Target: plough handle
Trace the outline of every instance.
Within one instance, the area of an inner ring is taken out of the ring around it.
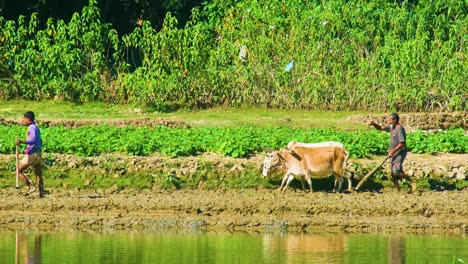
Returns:
[[[364,177],[361,179],[355,189],[357,191],[364,182],[370,177],[375,174],[376,171],[382,167],[389,158],[388,155],[380,164],[371,171]]]

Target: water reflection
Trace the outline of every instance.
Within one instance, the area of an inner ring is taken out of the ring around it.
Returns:
[[[340,234],[333,234],[329,235],[319,234],[290,234],[283,236],[279,236],[271,234],[265,234],[263,237],[264,255],[268,255],[275,254],[275,252],[285,252],[284,260],[285,258],[287,263],[297,263],[298,260],[306,257],[306,259],[314,260],[314,262],[329,262],[335,259],[342,259],[348,249],[348,245],[347,236]]]
[[[0,230],[0,263],[178,263],[283,263],[428,263],[446,263],[455,257],[468,261],[468,241],[466,237],[416,235],[348,234],[344,233],[328,234],[288,233],[256,233],[206,232],[122,231],[109,230],[100,232],[70,231],[66,232],[60,231],[38,232],[25,230],[17,231]]]
[[[25,233],[20,233],[16,232],[16,252],[15,263],[17,264],[21,263],[36,264],[41,263],[41,252],[42,242],[41,235],[39,234],[30,235]]]
[[[402,264],[407,262],[405,260],[406,256],[406,250],[405,239],[401,236],[390,236],[388,239],[388,248],[389,264]]]

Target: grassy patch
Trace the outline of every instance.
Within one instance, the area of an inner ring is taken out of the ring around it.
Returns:
[[[0,117],[7,119],[21,119],[22,115],[27,111],[32,111],[36,113],[36,118],[46,120],[66,120],[70,119],[74,120],[115,119],[136,118],[141,116],[133,110],[131,106],[127,105],[113,105],[102,103],[94,103],[78,104],[50,101],[27,101],[19,100],[17,101],[7,101],[0,102]]]
[[[143,108],[136,109],[129,105],[114,105],[102,103],[93,103],[77,104],[52,101],[8,101],[4,102],[0,102],[0,117],[7,119],[16,119],[20,120],[24,112],[30,110],[35,112],[38,120],[114,120],[136,119],[144,117],[153,118],[166,118],[171,120],[182,121],[193,127],[205,128],[214,127],[222,128],[225,127],[241,127],[245,126],[262,127],[280,127],[303,128],[333,128],[341,130],[355,130],[365,128],[365,125],[355,121],[346,120],[347,117],[361,113],[344,111],[336,112],[297,110],[266,109],[260,108],[219,108],[196,111],[192,111],[180,110],[175,112],[167,113],[158,112]]]
[[[335,112],[296,110],[237,108],[219,108],[193,112],[181,111],[173,113],[167,116],[173,115],[176,119],[182,120],[193,127],[239,127],[243,126],[264,127],[284,127],[307,128],[325,128],[348,129],[355,130],[363,127],[361,123],[350,121],[344,121],[348,117],[359,113],[356,112]]]

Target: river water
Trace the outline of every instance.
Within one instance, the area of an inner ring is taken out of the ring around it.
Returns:
[[[353,234],[337,233],[332,234],[278,233],[181,232],[129,231],[105,231],[97,232],[75,231],[52,231],[44,232],[28,230],[15,231],[9,230],[0,231],[0,263],[204,263],[337,263],[468,263],[468,239],[462,236],[424,235]]]

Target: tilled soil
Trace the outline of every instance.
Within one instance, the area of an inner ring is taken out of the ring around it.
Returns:
[[[66,191],[51,189],[44,199],[39,199],[34,196],[29,197],[19,193],[16,189],[11,188],[0,191],[0,227],[7,228],[73,229],[180,229],[224,230],[287,231],[323,231],[328,230],[354,232],[403,232],[410,233],[421,232],[434,233],[438,232],[464,234],[468,232],[468,191],[426,191],[409,194],[386,188],[382,193],[373,192],[333,193],[320,192],[308,193],[291,189],[283,193],[277,190],[258,189],[234,190],[170,190],[144,191],[128,190],[110,194],[87,191]]]
[[[407,131],[421,130],[425,130],[434,131],[458,128],[463,128],[465,131],[468,130],[468,112],[452,112],[448,113],[400,113],[401,122]],[[387,123],[388,114],[379,115],[377,114],[371,114],[367,115],[354,115],[347,118],[347,120],[357,121],[363,123],[369,123],[369,121],[373,120],[383,125]]]

